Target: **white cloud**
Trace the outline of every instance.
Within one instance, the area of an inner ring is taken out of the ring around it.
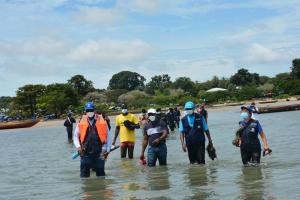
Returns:
[[[150,80],[150,77],[154,75],[166,73],[170,75],[174,80],[179,77],[184,76],[190,77],[193,81],[205,81],[209,79],[215,75],[221,77],[228,77],[233,74],[236,70],[234,61],[232,59],[224,58],[217,58],[213,59],[205,59],[201,60],[185,59],[171,59],[152,61],[146,63],[142,66],[140,70],[142,75],[147,75],[147,79]]]
[[[106,26],[114,24],[121,21],[125,18],[119,9],[107,9],[95,7],[83,7],[78,11],[80,12],[75,14],[75,19],[80,21],[80,22],[97,24],[98,25],[102,25]]]
[[[153,52],[154,48],[150,45],[144,42],[139,40],[127,41],[113,40],[109,39],[100,40],[96,41],[92,40],[83,44],[72,50],[68,56],[69,59],[73,61],[79,61],[98,62],[102,64],[117,63],[124,64],[145,59],[149,55]]]
[[[123,2],[129,9],[136,12],[153,13],[154,13],[159,9],[160,5],[160,1],[158,0],[130,0],[126,2],[127,3]],[[119,0],[119,6],[120,4],[121,0],[120,2]]]
[[[38,38],[30,39],[26,40],[17,42],[1,42],[0,40],[0,54],[11,56],[15,55],[22,56],[49,56],[60,55],[66,52],[67,51],[67,47],[65,43],[63,41],[49,37],[42,37]]]
[[[245,61],[253,63],[260,63],[275,62],[282,58],[281,57],[277,52],[276,52],[271,49],[264,46],[258,43],[255,43],[251,45],[247,52],[245,56]]]

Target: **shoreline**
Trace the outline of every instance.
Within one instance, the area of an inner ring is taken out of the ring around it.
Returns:
[[[250,105],[252,101],[244,101],[246,102],[231,103],[217,104],[213,106],[207,107],[207,110],[210,112],[221,112],[225,110],[243,105]],[[60,127],[58,126],[64,127],[63,124],[65,119],[57,119],[53,120],[41,121],[31,128],[37,128],[56,127]],[[297,100],[296,98],[294,99],[289,100],[291,101],[286,101],[286,99],[278,99],[278,101],[277,102],[263,103],[257,103],[257,107],[263,106],[265,107],[269,106],[288,105],[292,105],[298,103],[300,103],[300,100]],[[117,115],[110,115],[109,117],[112,122],[114,122]],[[263,102],[257,100],[253,102]],[[78,122],[78,118],[76,118],[77,123]],[[181,112],[183,112],[182,109]],[[267,102],[269,101],[264,101]],[[137,115],[139,114],[134,114]]]

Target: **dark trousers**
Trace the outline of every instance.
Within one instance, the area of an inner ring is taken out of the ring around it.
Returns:
[[[187,147],[189,159],[191,164],[197,163],[200,164],[205,164],[205,142],[196,142],[198,143],[191,144],[187,144]]]
[[[72,140],[72,139],[73,135],[72,137],[73,127],[68,127],[66,128],[67,132],[68,140]]]
[[[261,149],[259,148],[248,148],[243,146],[242,145],[240,149],[242,161],[244,165],[251,163],[259,164],[260,163],[261,153]]]
[[[94,168],[96,172],[96,176],[105,176],[104,168],[105,164],[105,160],[101,156],[95,155],[86,155],[82,157],[81,156],[80,172],[80,176],[83,177],[88,177],[90,176],[90,172],[91,168]]]

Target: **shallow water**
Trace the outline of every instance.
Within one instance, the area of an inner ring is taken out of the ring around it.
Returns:
[[[79,159],[72,160],[71,155],[75,150],[73,146],[67,143],[67,136],[63,126],[57,127],[10,130],[1,131],[0,148],[1,152],[0,173],[0,199],[116,199],[259,199],[300,199],[300,163],[299,158],[300,126],[299,122],[300,116],[300,111],[287,112],[257,115],[268,138],[274,155],[262,158],[262,164],[258,167],[243,167],[240,158],[239,149],[232,146],[233,132],[239,119],[239,107],[230,107],[221,112],[213,111],[209,112],[209,125],[218,156],[218,161],[212,161],[206,156],[206,166],[190,165],[186,154],[181,150],[178,132],[171,133],[167,142],[168,150],[168,166],[152,168],[143,167],[138,165],[138,158],[140,153],[142,136],[140,131],[137,132],[137,141],[134,160],[120,160],[119,150],[112,152],[106,164],[107,177],[103,178],[96,178],[94,174],[88,179],[79,179]]]

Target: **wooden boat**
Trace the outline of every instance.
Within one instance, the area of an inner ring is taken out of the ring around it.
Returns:
[[[300,110],[300,104],[295,104],[291,105],[287,105],[275,106],[259,107],[258,110],[259,110],[258,114],[266,113],[279,112],[291,111]]]
[[[25,128],[31,127],[33,126],[39,122],[39,119],[31,119],[27,120],[12,121],[6,122],[0,122],[0,130],[4,129],[8,129]]]

